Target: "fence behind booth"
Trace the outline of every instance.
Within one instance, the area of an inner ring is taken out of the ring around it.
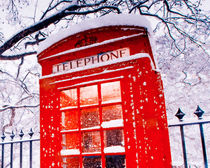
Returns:
[[[169,121],[169,128],[170,140],[171,148],[172,160],[173,168],[208,168],[210,165],[210,160],[209,162],[210,156],[210,118],[202,118],[204,111],[198,106],[195,112],[194,113],[197,117],[198,118],[184,120],[185,113],[184,113],[179,109],[175,116],[179,119],[179,122]]]
[[[40,144],[40,140],[39,135],[34,135],[34,133],[32,129],[30,129],[30,130],[26,135],[21,129],[20,133],[15,135],[13,131],[12,131],[10,135],[6,136],[4,132],[1,137],[2,141],[3,142],[0,142],[1,149],[0,166],[2,168],[29,168],[38,168],[40,163],[39,156]]]

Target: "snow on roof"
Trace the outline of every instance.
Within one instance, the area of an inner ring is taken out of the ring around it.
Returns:
[[[73,25],[67,29],[56,34],[52,35],[42,42],[40,43],[38,51],[38,54],[57,42],[67,37],[77,33],[85,31],[91,29],[108,26],[115,26],[119,25],[136,26],[143,27],[147,28],[147,30],[151,35],[152,29],[149,22],[144,16],[131,14],[110,14],[102,17],[100,17],[93,19],[86,20],[81,22],[81,23]]]

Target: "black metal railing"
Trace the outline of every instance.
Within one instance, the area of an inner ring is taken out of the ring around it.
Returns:
[[[33,143],[36,141],[40,141],[40,139],[39,138],[35,138],[33,137],[34,133],[32,129],[30,129],[30,131],[28,133],[29,136],[24,135],[22,129],[18,135],[19,137],[18,139],[14,139],[16,135],[15,135],[13,131],[11,133],[9,136],[10,138],[9,140],[4,139],[9,137],[6,137],[4,131],[1,136],[2,142],[0,142],[1,150],[0,164],[1,168],[3,168],[8,167],[13,168],[14,164],[14,152],[19,154],[18,159],[19,157],[19,166],[18,166],[16,161],[15,168],[18,167],[23,168],[23,154],[28,152],[26,151],[27,149],[29,153],[27,154],[28,158],[29,167],[32,168],[33,162],[32,163],[33,154],[32,156],[33,150]],[[26,144],[30,145],[25,150],[22,146]],[[17,146],[15,147],[13,146],[17,144]],[[7,150],[4,148],[7,147]],[[7,159],[7,161],[4,160]],[[8,159],[9,156],[9,161]],[[17,152],[18,151],[20,152]]]
[[[196,121],[184,121],[183,118],[185,116],[185,112],[184,114],[179,107],[178,111],[175,116],[179,119],[179,123],[175,123],[173,124],[169,123],[169,129],[172,127],[179,127],[180,129],[181,142],[183,157],[184,164],[184,168],[187,168],[192,167],[188,164],[186,144],[185,136],[186,138],[184,127],[187,126],[191,126],[195,125],[199,126],[199,134],[201,142],[201,146],[202,150],[203,158],[204,167],[207,168],[208,168],[208,162],[206,146],[204,131],[203,125],[205,124],[209,124],[210,123],[210,119],[208,120],[201,119],[204,113],[204,112],[198,105],[197,108],[195,112],[193,113],[197,116],[198,120]],[[190,130],[193,131],[195,130]],[[210,135],[206,135],[209,136],[210,136]],[[190,149],[189,150],[190,152]]]

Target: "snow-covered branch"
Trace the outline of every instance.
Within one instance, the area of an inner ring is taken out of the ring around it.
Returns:
[[[35,104],[37,105],[24,105],[14,106],[16,105],[12,106],[9,106],[5,105],[4,107],[0,108],[0,112],[7,111],[5,110],[12,109],[17,109],[30,108],[35,108],[39,107],[39,104]]]
[[[37,53],[36,51],[31,51],[33,52],[26,52],[21,54],[11,55],[2,55],[0,56],[0,60],[17,60],[23,58],[23,57],[33,55]]]
[[[208,14],[209,13],[202,13],[200,6],[200,2],[195,2],[192,0],[187,1],[185,0],[174,1],[162,0],[153,0],[155,1],[148,0],[136,1],[130,0],[126,1],[118,0],[102,0],[86,1],[88,0],[78,1],[64,0],[58,1],[50,0],[47,8],[42,14],[39,20],[34,24],[30,26],[27,26],[2,44],[0,47],[0,60],[17,60],[23,57],[32,55],[36,54],[36,49],[28,50],[28,46],[38,45],[41,41],[45,40],[51,30],[49,30],[50,25],[55,25],[56,27],[58,23],[61,23],[61,27],[65,27],[65,23],[69,28],[69,22],[76,20],[80,16],[85,16],[89,14],[95,14],[96,17],[102,16],[111,13],[109,12],[122,13],[120,12],[129,13],[134,13],[142,15],[146,15],[156,19],[164,24],[168,32],[168,36],[173,39],[175,48],[181,53],[185,50],[185,45],[180,45],[177,41],[177,36],[181,35],[181,36],[189,38],[192,42],[196,43],[199,47],[203,47],[205,40],[196,34],[192,34],[190,30],[198,29],[202,29],[204,35],[208,33],[210,20]],[[15,47],[19,46],[19,43],[25,43],[25,51],[21,50],[18,54],[4,54],[10,50],[14,50],[14,46]],[[30,37],[29,39],[25,39],[26,37]],[[76,19],[74,19],[76,15]],[[38,36],[42,36],[41,38]]]
[[[25,56],[29,55],[36,54],[36,52],[29,52],[17,55],[12,56],[6,56],[2,55],[4,52],[10,49],[17,43],[24,38],[36,32],[48,27],[50,25],[59,21],[63,18],[69,15],[75,14],[78,15],[86,15],[92,13],[97,12],[101,10],[108,9],[116,10],[119,14],[120,12],[120,11],[117,7],[113,6],[103,6],[99,7],[98,6],[105,1],[101,1],[100,3],[93,4],[75,5],[71,5],[62,10],[57,13],[46,18],[41,20],[33,25],[30,26],[24,29],[9,39],[0,46],[0,60],[12,60],[19,59]],[[82,12],[76,11],[79,9],[86,8],[89,7],[98,7],[92,10],[87,9],[87,10]]]

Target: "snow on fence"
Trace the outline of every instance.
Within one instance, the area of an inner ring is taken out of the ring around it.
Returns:
[[[202,118],[204,111],[198,106],[196,111],[194,113],[197,117],[197,119],[183,120],[185,114],[179,109],[175,116],[180,120],[178,122],[174,120],[169,122],[169,131],[171,148],[172,160],[172,168],[208,168],[210,165],[210,161],[207,159],[210,159],[210,119],[207,118],[205,119]],[[1,137],[2,141],[0,144],[1,148],[0,155],[0,167],[3,168],[12,167],[19,168],[39,168],[40,166],[39,154],[40,150],[40,141],[39,137],[35,137],[32,128],[28,134],[29,135],[25,135],[21,129],[20,133],[16,136],[13,131],[7,139],[4,132]]]

